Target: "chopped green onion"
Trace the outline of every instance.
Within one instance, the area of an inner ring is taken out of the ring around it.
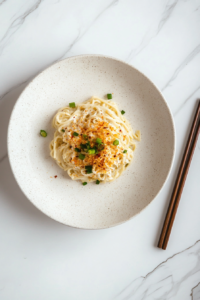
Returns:
[[[95,149],[89,149],[88,152],[88,154],[95,154],[96,150],[95,152]]]
[[[90,146],[90,142],[88,142],[84,144],[81,143],[80,146],[83,150],[87,152],[91,147]]]
[[[100,181],[98,180],[96,180],[96,184],[100,184]]]
[[[85,158],[85,155],[83,154],[79,154],[78,158],[82,160],[86,159]]]
[[[119,140],[115,140],[113,143],[113,145],[117,146],[118,144],[119,146]]]
[[[91,174],[92,173],[92,169],[90,170],[91,169],[87,169],[86,172],[86,174]]]
[[[86,141],[88,138],[88,136],[84,134],[83,133],[83,137]]]
[[[73,136],[78,136],[79,134],[77,132],[73,132]]]
[[[92,165],[87,165],[89,166],[85,166],[85,169],[92,169]]]
[[[126,113],[125,112],[123,109],[121,112],[122,115]]]
[[[126,164],[125,167],[126,167],[130,164]]]
[[[101,144],[102,143],[102,139],[98,138],[96,139],[96,143]]]
[[[40,134],[42,137],[46,137],[47,136],[47,132],[44,130],[40,130]]]
[[[69,103],[69,107],[74,108],[76,107],[75,102],[71,102],[73,103]]]
[[[98,150],[96,146],[94,146],[93,149],[95,150],[95,154],[99,153],[98,152]]]
[[[83,182],[82,185],[85,185],[83,186],[87,185],[87,182]]]
[[[90,164],[89,166],[85,166],[86,174],[88,174],[92,173],[92,166]]]
[[[65,132],[65,130],[63,129],[60,131]]]
[[[81,149],[77,148],[75,148],[76,153],[77,152],[81,152]]]
[[[86,145],[87,149],[90,149],[90,142],[88,142],[84,145]]]
[[[100,150],[100,151],[104,149],[106,147],[102,144],[99,144],[98,146],[98,150]]]
[[[112,99],[112,94],[107,94],[107,98],[110,99]]]
[[[84,146],[87,144],[82,144],[81,142],[80,147],[83,149],[87,147],[88,146]]]
[[[127,153],[127,150],[124,150],[123,153]]]

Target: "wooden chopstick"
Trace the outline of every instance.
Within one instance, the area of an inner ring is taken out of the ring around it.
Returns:
[[[173,192],[171,198],[167,213],[159,240],[158,247],[163,249],[166,250],[172,228],[175,218],[180,200],[183,189],[188,172],[193,155],[194,151],[197,141],[200,130],[200,101],[199,101],[194,119],[189,136],[186,146],[182,161],[180,166]]]

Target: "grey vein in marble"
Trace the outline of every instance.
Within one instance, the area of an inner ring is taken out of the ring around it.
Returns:
[[[66,55],[80,39],[86,34],[91,27],[104,13],[106,11],[113,6],[119,2],[119,0],[115,0],[113,1],[102,10],[97,16],[90,24],[82,34],[81,35],[81,31],[79,28],[79,32],[78,34],[74,40],[67,48],[64,52],[64,54],[58,59],[56,61],[63,59]]]
[[[0,6],[1,5],[7,0],[3,0],[0,2]]]
[[[121,292],[113,299],[118,300],[141,300],[164,299],[166,300],[171,299],[176,299],[176,297],[180,295],[182,289],[188,289],[184,299],[190,299],[191,292],[195,292],[198,296],[199,291],[199,287],[197,288],[199,282],[200,276],[200,241],[197,241],[194,245],[176,254],[169,258],[165,261],[158,265],[153,271],[149,272],[146,276],[138,278],[132,282]],[[193,291],[191,291],[191,286],[194,286]],[[195,300],[200,298],[194,298]]]
[[[3,100],[4,97],[11,92],[16,88],[20,87],[20,86],[29,82],[34,76],[35,75],[32,76],[26,80],[18,84],[10,89],[5,93],[1,95],[0,96],[0,103],[2,99]]]
[[[173,115],[176,116],[181,110],[184,106],[192,97],[200,88],[200,86],[198,86],[195,90],[195,91],[190,94],[180,106],[175,112]]]
[[[192,290],[192,295],[191,293],[192,299],[193,300],[200,300],[200,281]]]
[[[1,163],[2,162],[7,158],[8,154],[7,153],[0,158],[0,165]]]
[[[162,89],[163,92],[167,87],[169,87],[171,83],[175,80],[179,73],[183,70],[185,66],[189,63],[199,54],[200,50],[200,43],[183,61],[175,71],[172,76],[165,85]]]
[[[54,60],[51,64],[63,59],[72,48],[87,32],[96,21],[101,17],[103,13],[113,6],[119,2],[119,0],[114,0],[102,10],[90,24],[82,34],[80,29],[79,27],[79,31],[77,35],[73,41],[67,48],[64,52],[58,59]],[[17,18],[11,25],[4,36],[0,43],[0,55],[3,48],[3,46],[1,50],[1,42],[3,41],[3,39],[7,41],[10,37],[12,35],[16,32],[20,25],[24,22],[26,17],[32,12],[37,9],[40,4],[43,1],[41,0],[40,0],[30,9],[21,17]],[[17,21],[16,20],[18,20],[18,27],[12,32],[8,35],[9,31],[14,27],[17,25],[12,24]],[[0,96],[0,100],[4,98],[4,96],[8,94],[13,88],[4,94]],[[30,78],[28,79],[22,83],[21,83],[14,87],[15,88],[20,85],[30,80]],[[22,19],[21,21],[19,20]]]
[[[38,8],[42,1],[43,0],[38,0],[32,7],[28,9],[21,15],[16,18],[11,24],[5,33],[3,37],[0,42],[0,54],[1,54],[4,48],[9,40],[15,33],[20,27],[24,22],[29,15]],[[3,3],[2,1],[1,5]]]
[[[127,62],[129,62],[145,48],[151,41],[154,37],[156,37],[161,30],[162,28],[168,20],[172,13],[178,1],[179,0],[169,0],[166,5],[164,10],[161,16],[161,19],[157,27],[157,30],[152,33],[151,30],[147,31],[142,40],[142,41],[139,46],[131,51],[127,58]]]
[[[200,7],[200,5],[194,10],[197,11],[198,11]]]

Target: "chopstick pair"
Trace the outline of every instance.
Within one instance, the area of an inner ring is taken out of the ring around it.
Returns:
[[[192,159],[193,155],[200,131],[200,101],[199,99],[196,112],[188,139],[183,157],[179,170],[170,202],[164,223],[158,244],[158,247],[163,249],[166,250],[172,228],[175,218],[180,200],[183,189]]]

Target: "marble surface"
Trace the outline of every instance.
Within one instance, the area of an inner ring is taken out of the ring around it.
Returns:
[[[197,99],[200,95],[200,0],[125,0],[117,1],[103,0],[99,1],[81,0],[68,1],[64,0],[0,0],[0,178],[0,235],[1,239],[0,254],[0,300],[51,299],[117,300],[134,299],[200,299],[200,220],[199,216],[200,206],[200,186],[199,182],[200,158],[200,139],[197,145],[168,247],[166,252],[156,247],[183,150]],[[177,138],[176,154],[171,176],[161,192],[147,209],[127,223],[106,230],[90,231],[73,229],[55,222],[38,211],[25,197],[17,185],[11,171],[7,155],[7,128],[10,114],[18,96],[31,79],[43,69],[63,58],[86,53],[103,54],[116,57],[131,64],[146,74],[162,91],[174,116]]]

